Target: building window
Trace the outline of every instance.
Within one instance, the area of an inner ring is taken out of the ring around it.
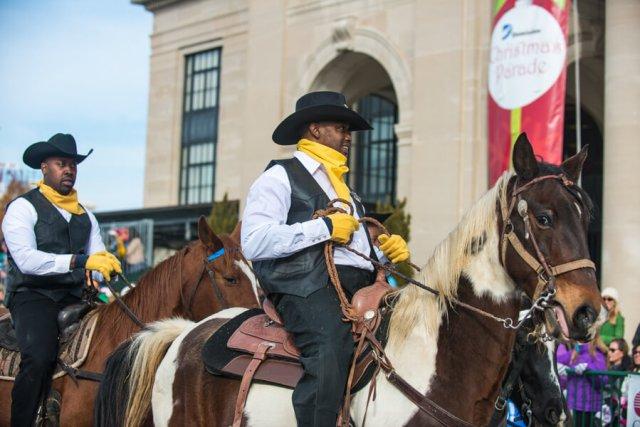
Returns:
[[[218,133],[218,114],[220,63],[221,48],[197,53],[186,57],[182,131],[182,144],[179,204],[188,204],[209,203],[213,201],[216,160],[216,149]]]
[[[379,203],[386,204],[395,204],[396,196],[397,139],[394,130],[394,125],[397,121],[397,108],[395,104],[384,98],[376,95],[368,95],[357,102],[357,111],[372,124],[373,130],[355,133],[356,140],[355,149],[351,159],[350,183],[367,206],[374,206]]]

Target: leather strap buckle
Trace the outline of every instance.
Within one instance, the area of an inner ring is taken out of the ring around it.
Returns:
[[[502,411],[505,409],[507,401],[504,396],[501,395],[497,397],[495,402],[494,404],[494,408],[498,411]]]
[[[546,284],[550,282],[551,280],[551,278],[543,266],[540,266],[537,272],[538,277],[542,282]]]

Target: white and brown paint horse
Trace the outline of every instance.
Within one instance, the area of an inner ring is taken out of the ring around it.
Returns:
[[[248,264],[239,250],[238,233],[218,236],[212,231],[202,216],[198,225],[199,238],[151,270],[139,281],[138,286],[129,292],[123,299],[139,319],[144,323],[173,316],[178,316],[197,321],[224,308],[232,306],[257,306],[257,282]],[[117,304],[113,303],[96,308],[99,318],[87,358],[81,369],[101,373],[107,358],[119,344],[139,331],[139,327],[129,318]],[[97,393],[98,383],[86,380],[75,381],[66,375],[53,381],[52,388],[58,391],[62,397],[59,424],[65,426],[92,426],[94,414],[94,400]],[[0,426],[9,425],[12,381],[0,381]],[[209,262],[207,257],[224,249],[224,254]],[[183,324],[173,322],[173,329],[183,330]]]
[[[501,242],[504,232],[500,201],[502,190],[510,199],[515,189],[531,183],[519,196],[528,203],[526,215],[541,251],[549,265],[556,266],[572,261],[588,258],[587,235],[590,208],[587,194],[566,180],[546,179],[539,182],[534,178],[549,175],[562,175],[575,183],[587,154],[585,150],[566,161],[559,167],[537,162],[527,136],[521,135],[514,147],[513,162],[516,174],[506,173],[493,188],[471,208],[454,231],[439,245],[423,270],[424,282],[440,290],[438,298],[418,287],[409,285],[397,293],[390,322],[386,352],[396,371],[418,391],[459,418],[475,425],[486,425],[493,412],[495,400],[508,366],[516,332],[491,319],[451,303],[454,298],[501,317],[516,318],[519,306],[516,290],[522,290],[531,298],[536,292],[539,275],[509,245],[501,261]],[[238,310],[231,309],[188,327],[174,340],[156,371],[155,366],[131,372],[131,379],[155,377],[151,398],[153,420],[156,426],[177,425],[229,426],[232,422],[239,381],[210,375],[202,368],[201,349],[207,338]],[[596,332],[598,314],[603,313],[594,271],[588,268],[580,268],[558,275],[556,282],[557,291],[553,300],[554,309],[545,310],[544,320],[549,330],[583,341],[592,339]],[[367,424],[374,426],[405,425],[432,425],[434,421],[409,400],[380,373],[377,378],[376,399],[368,404]],[[245,407],[244,424],[252,426],[278,426],[295,425],[290,389],[257,383],[251,387]],[[367,388],[353,396],[351,411],[353,420],[360,424],[367,408]],[[535,253],[530,239],[526,239],[523,219],[514,209],[508,217],[529,254]],[[137,421],[127,425],[133,427],[149,417],[148,413],[133,413],[130,404],[127,419]]]

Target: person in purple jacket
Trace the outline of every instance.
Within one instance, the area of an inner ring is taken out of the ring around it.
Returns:
[[[607,370],[606,357],[598,349],[594,340],[587,344],[573,343],[569,347],[565,344],[560,344],[557,350],[557,359],[558,371],[562,388],[567,390],[567,406],[574,411],[574,425],[589,425],[596,420],[594,415],[602,410],[602,389],[607,380],[605,376],[583,376],[587,370]]]

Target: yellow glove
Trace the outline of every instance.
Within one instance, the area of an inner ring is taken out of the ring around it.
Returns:
[[[101,273],[105,280],[109,281],[114,273],[122,273],[121,265],[118,259],[113,255],[105,251],[101,251],[90,255],[86,262],[85,267],[88,270],[97,271]]]
[[[349,240],[354,232],[359,229],[360,223],[351,215],[339,212],[326,216],[332,222],[332,227],[331,240],[345,245]]]
[[[407,242],[399,235],[395,235],[381,234],[378,238],[380,245],[379,247],[387,258],[394,264],[409,259],[410,254]]]

